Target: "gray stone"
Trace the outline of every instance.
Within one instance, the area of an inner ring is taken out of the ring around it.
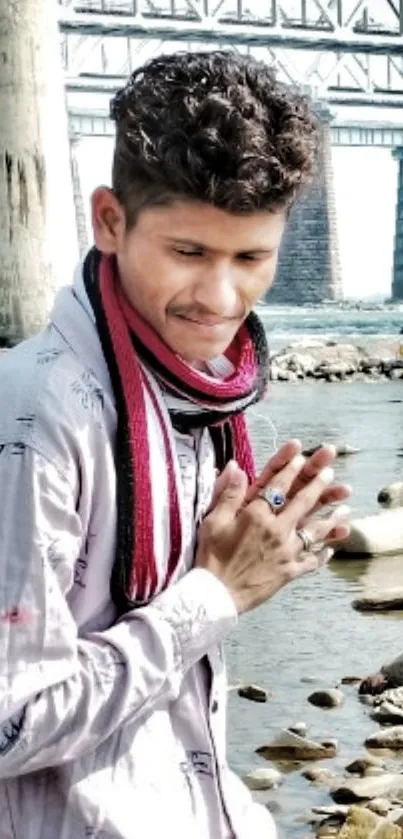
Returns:
[[[382,816],[386,816],[392,808],[392,803],[384,798],[376,798],[371,801],[369,801],[367,805],[369,810],[370,810],[378,815]]]
[[[322,708],[334,708],[343,704],[345,697],[341,691],[335,688],[330,689],[326,689],[314,691],[308,698],[308,701],[314,706]]]
[[[304,778],[317,786],[322,786],[330,789],[338,783],[338,780],[334,774],[330,769],[317,766],[313,766],[306,769],[301,773]]]
[[[324,741],[319,743],[300,736],[288,730],[283,729],[271,742],[258,748],[256,752],[267,760],[290,761],[321,760],[334,757],[337,752],[337,742],[333,740]]]
[[[308,727],[306,723],[302,722],[298,722],[294,724],[293,724],[288,727],[288,730],[302,737],[306,737],[307,735]]]
[[[390,750],[399,751],[403,749],[403,725],[396,726],[393,726],[384,730],[378,731],[366,738],[365,745],[369,748],[385,748]]]
[[[263,767],[252,771],[243,777],[243,781],[250,790],[267,790],[276,788],[283,782],[284,778],[282,774],[273,768],[267,768]]]
[[[257,685],[251,684],[253,685],[243,685],[238,688],[238,695],[243,698],[256,702],[266,702],[270,693],[265,689]]]
[[[395,774],[384,774],[379,777],[348,779],[341,780],[340,784],[330,791],[332,798],[338,803],[350,803],[358,801],[364,801],[377,798],[391,798],[403,794],[403,775]]]
[[[370,767],[376,767],[382,769],[385,767],[385,762],[378,757],[369,754],[356,759],[346,766],[346,771],[352,774],[363,776],[367,772]]]
[[[389,723],[394,724],[403,723],[403,687],[385,690],[381,695],[374,698],[373,709],[371,713],[371,717],[382,723]]]
[[[403,587],[394,587],[396,588],[387,589],[378,592],[370,593],[354,600],[352,606],[359,611],[392,610],[398,609],[403,611]]]

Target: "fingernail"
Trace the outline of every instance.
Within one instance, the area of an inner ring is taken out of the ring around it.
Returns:
[[[238,465],[236,461],[229,461],[227,468],[230,470],[229,483],[230,486],[238,486],[241,480],[242,472]]]
[[[348,505],[340,505],[332,514],[332,519],[336,519],[338,520],[346,518],[349,518],[351,514],[351,507]]]
[[[291,463],[292,467],[296,469],[301,469],[304,464],[305,464],[306,460],[306,459],[302,454],[298,454],[292,458]]]
[[[333,481],[334,475],[334,469],[331,467],[327,467],[321,471],[318,476],[321,480],[323,482],[327,484],[331,483]]]

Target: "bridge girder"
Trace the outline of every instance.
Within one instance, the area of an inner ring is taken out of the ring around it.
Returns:
[[[338,119],[330,125],[331,142],[333,146],[363,147],[395,149],[397,147],[403,147],[403,125],[373,122],[363,122],[343,121]],[[69,113],[69,128],[72,137],[90,136],[95,137],[114,137],[115,128],[106,111],[87,108],[70,108]]]
[[[241,52],[249,52],[275,66],[280,77],[286,82],[310,87],[318,97],[334,104],[377,105],[384,107],[403,107],[403,0],[60,0],[60,25],[65,70],[71,91],[87,87],[92,92],[113,89],[113,78],[127,77],[134,68],[153,55],[180,49],[202,49],[206,47],[230,47]]]

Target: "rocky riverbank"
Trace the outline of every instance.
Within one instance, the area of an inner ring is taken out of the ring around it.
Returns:
[[[379,695],[373,696],[362,692],[362,686],[370,684],[371,680],[362,681],[359,677],[343,677],[336,688],[316,690],[306,697],[307,702],[318,707],[318,728],[324,726],[324,713],[329,727],[329,712],[337,714],[339,707],[351,702],[363,702],[363,709],[374,722],[374,729],[361,745],[357,738],[357,755],[355,759],[343,760],[343,750],[335,739],[311,737],[305,724],[301,722],[281,730],[270,740],[256,749],[257,755],[271,763],[247,773],[243,779],[257,801],[275,808],[276,790],[287,783],[290,773],[298,771],[313,787],[327,792],[328,799],[319,806],[307,806],[298,819],[300,825],[306,824],[307,835],[314,835],[319,839],[376,839],[403,839],[403,687],[385,690]],[[271,693],[255,685],[238,689],[239,696],[261,702],[264,694],[268,701]],[[402,679],[402,657],[390,666],[395,682]],[[373,678],[376,691],[387,685],[386,669],[382,675],[384,686]],[[337,768],[332,768],[331,758],[337,758]]]
[[[403,379],[403,339],[379,340],[364,347],[349,343],[321,342],[312,340],[293,344],[270,353],[271,381],[288,382],[297,382],[303,380],[313,380],[331,382],[362,381],[386,381]]]

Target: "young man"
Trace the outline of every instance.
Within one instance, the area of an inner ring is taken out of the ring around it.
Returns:
[[[332,451],[322,450],[304,465],[297,442],[286,443],[253,487],[253,459],[243,418],[243,409],[264,395],[267,377],[267,351],[264,332],[251,308],[272,283],[287,212],[302,184],[310,178],[317,151],[317,125],[307,103],[277,83],[265,65],[228,53],[199,53],[159,58],[135,72],[111,105],[117,130],[112,189],[97,188],[92,200],[95,246],[78,270],[72,287],[60,291],[46,331],[7,353],[0,366],[0,564],[0,839],[155,839],[249,839],[274,835],[270,813],[253,803],[248,792],[228,767],[225,754],[225,674],[220,644],[242,613],[267,600],[290,580],[317,567],[329,556],[323,542],[346,531],[333,520],[312,520],[311,512],[348,494],[344,486],[330,486]],[[257,494],[269,485],[268,503]]]

